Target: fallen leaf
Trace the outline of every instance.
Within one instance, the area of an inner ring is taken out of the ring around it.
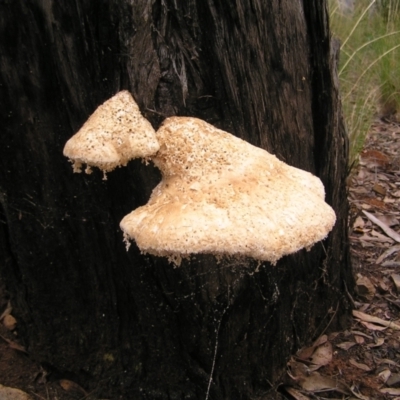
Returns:
[[[374,223],[380,227],[387,235],[393,239],[398,242],[400,242],[400,234],[399,234],[388,226],[388,225],[383,222],[378,218],[372,214],[364,210],[362,212]]]
[[[361,303],[359,308],[358,306],[358,311],[360,311],[364,312],[370,308],[371,304],[369,303],[362,303]]]
[[[399,292],[400,290],[400,275],[398,274],[391,274],[391,277],[396,287],[397,292]]]
[[[374,296],[376,291],[375,287],[372,283],[369,278],[364,276],[360,274],[357,274],[357,279],[356,283],[358,295],[363,298],[367,300],[371,300]]]
[[[386,369],[378,373],[378,378],[384,383],[386,383],[391,375],[391,371],[388,369]]]
[[[15,317],[10,314],[7,314],[3,319],[3,323],[4,327],[11,331],[15,330],[17,323]]]
[[[382,210],[386,211],[387,209],[387,207],[384,201],[374,198],[367,198],[363,199],[364,203],[362,204],[362,208],[365,209],[371,209],[372,207],[381,209]]]
[[[364,337],[357,335],[355,335],[354,338],[357,344],[363,344],[365,341]]]
[[[341,333],[339,332],[333,332],[329,334],[328,339],[328,340],[332,341],[336,339],[336,337]]]
[[[375,360],[379,363],[377,364],[385,364],[397,367],[400,367],[400,365],[394,361],[390,359],[382,359],[378,360]]]
[[[359,241],[363,248],[373,248],[377,247],[373,245],[375,244],[369,243],[367,241],[361,240]]]
[[[30,396],[26,393],[21,390],[15,388],[4,386],[0,384],[0,399],[7,400],[32,400],[32,397]]]
[[[350,364],[364,371],[368,372],[372,370],[368,365],[361,363],[358,362],[352,358],[349,361]]]
[[[387,190],[381,185],[377,183],[375,183],[372,189],[375,192],[383,196],[386,195]]]
[[[400,249],[400,245],[395,245],[386,250],[376,261],[377,264],[380,264],[384,259],[397,251],[399,251]]]
[[[389,386],[393,386],[399,383],[400,381],[400,374],[398,373],[394,373],[396,374],[391,374],[391,375],[386,382],[387,385]]]
[[[357,177],[359,181],[358,184],[362,184],[364,179],[365,179],[372,175],[364,168],[362,166],[359,170]],[[360,191],[361,193],[362,189],[360,188],[356,188],[353,190]]]
[[[400,395],[400,388],[382,388],[384,389],[380,389],[380,392],[385,394],[394,395]]]
[[[368,167],[373,169],[377,166],[386,168],[389,165],[390,161],[389,157],[385,154],[380,151],[372,149],[366,149],[368,150],[363,150],[360,154],[360,158],[363,163],[368,163]]]
[[[0,335],[0,338],[7,342],[9,347],[14,350],[19,351],[23,353],[27,354],[27,352],[24,346],[20,345],[17,343],[4,337],[5,336]]]
[[[350,186],[349,191],[357,194],[368,194],[370,191],[366,188],[362,186],[360,187],[351,187]]]
[[[387,176],[381,173],[382,174],[378,174],[376,175],[379,180],[389,182],[390,180]]]
[[[400,266],[400,262],[394,261],[386,261],[381,264],[384,267],[388,267],[393,268],[398,267]]]
[[[379,284],[380,289],[385,292],[388,292],[389,291],[389,287],[386,282],[382,281],[380,281]]]
[[[362,217],[360,216],[358,216],[355,221],[353,225],[353,228],[363,228],[365,224],[365,223]]]
[[[384,338],[377,338],[375,343],[368,344],[367,347],[370,348],[376,348],[382,346],[384,344],[385,340]]]
[[[383,331],[387,329],[387,327],[380,326],[375,324],[363,321],[361,321],[359,322],[367,328],[374,331]]]
[[[288,368],[287,372],[290,377],[296,382],[308,375],[309,371],[308,367],[303,363],[297,361],[292,358],[287,364]]]
[[[351,341],[346,341],[348,342],[343,342],[339,344],[336,345],[336,347],[338,347],[342,349],[347,351],[348,350],[355,345],[356,345],[356,343]]]
[[[383,200],[383,202],[388,204],[392,204],[396,203],[396,201],[398,200],[387,197],[385,197]]]
[[[314,371],[321,367],[330,363],[332,359],[332,347],[331,343],[328,341],[317,347],[315,351],[312,355],[311,360],[312,366],[310,366],[310,371]]]
[[[384,242],[393,243],[393,239],[373,229],[370,231],[370,235],[376,239],[380,239],[377,241],[384,243]]]
[[[385,327],[389,327],[396,330],[400,330],[400,325],[397,324],[391,321],[387,321],[377,317],[373,316],[367,314],[357,310],[353,310],[352,312],[354,317],[355,317],[361,320],[361,321],[368,322],[375,324],[381,325]]]
[[[327,335],[322,335],[309,347],[300,349],[296,355],[297,357],[298,358],[304,361],[309,361],[314,352],[316,348],[327,341]]]
[[[367,235],[365,234],[358,239],[361,241],[369,241],[385,243],[393,243],[393,240],[387,236],[384,235],[379,233],[379,232],[373,230],[370,232],[372,236]]]
[[[379,216],[379,218],[382,222],[391,227],[399,224],[399,220],[393,215],[383,215]]]
[[[361,394],[357,388],[358,387],[352,386],[350,389],[352,394],[358,398],[358,399],[365,400],[370,400],[372,399],[368,396],[364,396],[366,395]]]
[[[77,392],[81,393],[86,396],[89,394],[81,387],[81,386],[74,382],[66,379],[63,379],[59,380],[59,382],[60,386],[66,391],[71,392]]]
[[[354,330],[350,332],[352,333],[350,334],[361,336],[372,340],[373,338],[373,336],[363,333],[365,332],[356,331],[358,330]]]

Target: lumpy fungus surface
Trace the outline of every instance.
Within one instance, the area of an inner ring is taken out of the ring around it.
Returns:
[[[336,221],[334,210],[324,201],[324,187],[318,178],[307,172],[287,165],[266,151],[250,144],[199,119],[190,117],[173,117],[166,119],[155,134],[149,122],[141,115],[138,107],[127,91],[119,93],[99,107],[84,125],[80,131],[67,142],[63,153],[72,160],[77,171],[84,164],[109,171],[120,165],[126,165],[130,159],[139,157],[152,160],[162,173],[162,180],[154,190],[147,204],[138,208],[123,218],[120,225],[127,240],[134,239],[141,251],[178,260],[191,254],[207,253],[219,256],[227,255],[253,258],[274,263],[283,256],[311,246],[326,237]]]
[[[295,252],[325,238],[335,222],[335,213],[324,201],[324,189],[321,181],[310,173],[294,168],[280,161],[274,156],[199,119],[184,117],[167,118],[156,134],[161,149],[152,159],[162,173],[163,179],[153,192],[148,203],[129,214],[121,222],[121,227],[127,236],[135,240],[142,251],[161,256],[183,256],[194,253],[247,256],[257,259],[275,262],[284,255]]]
[[[108,173],[119,166],[125,166],[129,160],[136,158],[145,158],[158,151],[159,146],[155,136],[155,132],[149,121],[141,115],[139,108],[128,91],[122,91],[98,107],[78,132],[66,144],[64,148],[64,155],[73,161],[74,172],[80,172],[82,164],[97,167]]]

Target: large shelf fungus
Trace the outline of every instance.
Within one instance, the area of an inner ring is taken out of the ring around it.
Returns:
[[[191,254],[207,253],[219,256],[228,255],[249,257],[274,263],[283,256],[311,246],[315,243],[325,238],[335,223],[335,212],[324,202],[324,187],[318,178],[307,172],[287,165],[271,154],[201,120],[189,117],[173,117],[166,119],[155,135],[160,149],[144,156],[151,159],[162,172],[162,180],[154,190],[147,204],[138,208],[123,218],[120,224],[126,239],[134,239],[141,251],[178,260]],[[76,162],[84,162],[106,170],[110,164],[109,158],[102,162],[102,148],[94,164],[89,157],[70,152],[65,154]],[[101,137],[107,147],[113,140],[111,136]],[[81,141],[81,130],[71,140]]]

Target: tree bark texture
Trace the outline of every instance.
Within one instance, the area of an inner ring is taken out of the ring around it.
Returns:
[[[0,273],[10,293],[19,333],[31,354],[63,376],[69,376],[89,390],[108,398],[161,399],[203,399],[222,399],[274,398],[271,389],[281,381],[289,355],[301,346],[320,335],[323,331],[340,327],[347,315],[346,288],[352,291],[352,277],[348,254],[346,189],[347,141],[342,119],[335,69],[337,51],[331,46],[325,1],[261,0],[136,0],[74,0],[68,1],[37,0],[0,1],[1,52],[0,71],[2,129],[0,133]],[[63,147],[98,105],[122,89],[128,89],[156,129],[166,116],[183,115],[199,117],[275,155],[287,163],[318,175],[325,185],[328,203],[336,210],[338,220],[328,239],[309,250],[282,258],[276,266],[228,260],[219,263],[211,256],[197,256],[176,269],[163,259],[140,254],[134,244],[127,253],[118,224],[124,215],[146,202],[160,178],[159,171],[136,160],[109,174],[106,181],[98,170],[91,175],[75,174],[62,153]]]

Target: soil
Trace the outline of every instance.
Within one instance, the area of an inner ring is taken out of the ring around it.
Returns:
[[[357,166],[353,168],[348,180],[349,199],[351,207],[349,227],[353,267],[357,282],[357,298],[350,297],[354,307],[352,325],[349,330],[324,335],[311,346],[299,351],[288,364],[288,381],[278,389],[288,398],[297,400],[339,398],[369,400],[400,399],[400,232],[400,145],[400,124],[395,121],[377,119],[372,128]],[[32,399],[60,400],[99,399],[99,393],[89,393],[70,380],[52,376],[49,370],[32,359],[18,341],[18,323],[12,319],[12,309],[8,301],[5,289],[0,283],[0,339],[0,385],[19,389],[29,394]],[[2,396],[0,391],[0,399],[9,399]]]

